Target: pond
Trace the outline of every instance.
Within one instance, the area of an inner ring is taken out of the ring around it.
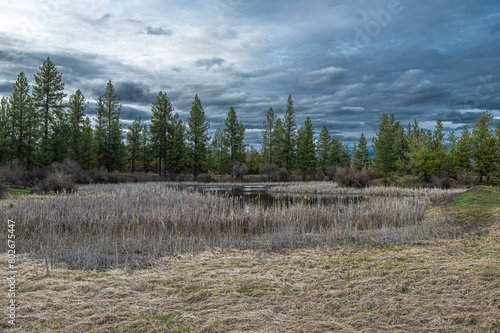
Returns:
[[[330,195],[324,194],[302,194],[284,193],[268,192],[268,186],[262,185],[219,186],[215,185],[206,185],[202,186],[192,186],[187,190],[195,190],[204,193],[214,193],[227,196],[241,200],[247,209],[253,206],[260,206],[264,209],[277,205],[287,206],[298,204],[305,204],[313,206],[330,206],[341,201],[344,203],[355,203],[362,199],[361,195],[347,196],[339,196],[334,194]]]

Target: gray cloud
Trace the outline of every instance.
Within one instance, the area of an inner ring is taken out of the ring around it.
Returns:
[[[369,139],[375,134],[381,113],[394,113],[403,124],[417,120],[431,128],[438,118],[447,122],[447,128],[461,129],[464,124],[473,125],[482,110],[488,110],[500,118],[500,3],[490,0],[457,3],[453,0],[433,1],[400,1],[401,11],[391,16],[389,21],[380,23],[372,15],[387,10],[387,3],[366,0],[310,2],[297,1],[218,1],[198,6],[184,3],[144,2],[140,5],[96,3],[90,6],[71,3],[61,9],[61,15],[53,15],[32,34],[22,34],[22,21],[11,23],[11,30],[0,32],[0,94],[9,94],[20,71],[25,71],[31,84],[39,65],[49,56],[62,72],[68,96],[79,88],[92,103],[103,93],[108,79],[112,81],[124,106],[123,119],[130,121],[138,115],[148,118],[150,105],[160,90],[165,91],[182,118],[186,120],[195,94],[199,96],[213,126],[221,126],[231,105],[249,130],[246,141],[256,147],[260,144],[259,130],[268,108],[272,107],[279,116],[283,115],[288,95],[292,94],[299,126],[310,115],[318,133],[325,124],[335,136],[350,144],[357,140],[362,131]],[[368,42],[362,45],[356,41],[357,30],[367,34]],[[151,43],[153,36],[168,36],[157,43]],[[176,13],[165,20],[163,12]],[[18,10],[29,19],[34,14]],[[75,24],[75,20],[85,24],[85,30]],[[2,13],[0,19],[7,21],[9,17]],[[377,28],[367,33],[366,26]],[[76,13],[86,12],[85,19]]]
[[[196,67],[203,67],[208,70],[208,69],[212,69],[215,66],[221,66],[225,61],[225,59],[218,57],[215,57],[211,58],[205,58],[197,59],[194,63]]]
[[[174,32],[172,31],[174,30],[165,29],[161,27],[153,27],[149,26],[145,28],[146,29],[142,32],[150,35],[167,36],[172,36]]]

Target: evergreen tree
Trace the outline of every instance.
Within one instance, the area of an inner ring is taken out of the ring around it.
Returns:
[[[203,171],[206,165],[207,159],[207,147],[209,139],[208,132],[210,127],[210,123],[206,121],[206,116],[198,96],[196,95],[190,111],[190,115],[187,120],[188,124],[187,134],[189,151],[189,157],[195,181],[197,180],[199,173]]]
[[[69,147],[70,145],[70,158],[78,163],[83,166],[82,158],[85,153],[83,149],[89,147],[83,147],[84,143],[82,137],[84,132],[85,120],[85,111],[88,104],[84,96],[80,90],[77,90],[76,93],[70,96],[68,106],[70,112],[69,116],[71,129],[70,134]]]
[[[498,147],[491,128],[494,119],[493,115],[485,111],[474,125],[472,132],[472,156],[474,164],[474,168],[478,173],[480,177],[480,182],[482,182],[483,177],[486,176],[489,182],[491,172],[495,170],[496,166],[495,164],[496,154]]]
[[[283,123],[284,135],[283,149],[284,167],[289,170],[293,169],[295,165],[294,164],[296,152],[296,147],[297,135],[296,130],[297,126],[295,118],[295,112],[294,110],[292,96],[290,95],[288,99],[286,111],[285,111]]]
[[[131,173],[134,173],[136,164],[138,162],[141,150],[141,140],[140,142],[143,126],[141,123],[141,119],[140,115],[138,119],[137,117],[132,124],[128,126],[127,139],[127,147],[129,163],[130,163]]]
[[[275,155],[276,147],[276,125],[277,117],[272,108],[269,108],[268,112],[267,112],[265,120],[263,121],[262,140],[262,152],[264,160],[267,165],[273,164],[275,161],[273,160]]]
[[[9,100],[5,97],[2,97],[0,104],[0,163],[8,162],[12,157],[12,123]]]
[[[343,165],[343,159],[345,159],[345,147],[344,146],[338,139],[332,138],[330,145],[327,162],[327,166],[339,166]]]
[[[364,133],[362,133],[359,141],[357,145],[356,144],[354,145],[353,156],[353,167],[356,171],[360,171],[364,168],[367,167],[366,168],[371,166],[371,158],[367,145],[367,141],[364,135]]]
[[[122,125],[119,119],[119,115],[121,111],[121,105],[118,99],[111,81],[109,81],[106,87],[105,92],[98,100],[97,105],[96,136],[98,141],[99,161],[99,168],[104,167],[110,172],[121,168],[123,163],[124,149],[122,138]]]
[[[276,149],[275,150],[274,163],[278,166],[283,168],[286,164],[284,152],[285,150],[284,145],[285,147],[285,136],[284,131],[283,122],[281,118],[277,118],[275,128],[275,140],[276,138],[275,145]]]
[[[51,163],[55,156],[54,149],[61,148],[61,139],[66,133],[60,133],[64,131],[64,127],[58,129],[56,138],[57,142],[52,142],[52,137],[54,130],[60,121],[65,121],[63,99],[66,95],[64,92],[65,85],[62,81],[62,74],[58,71],[56,67],[48,57],[34,76],[35,80],[35,84],[33,87],[33,100],[35,108],[38,112],[41,123],[41,136],[39,154],[39,162],[45,166]],[[56,152],[60,155],[62,152]]]
[[[299,129],[298,134],[297,157],[298,155],[298,167],[303,176],[303,180],[305,180],[307,175],[312,174],[316,168],[316,157],[314,137],[315,134],[314,127],[310,118],[311,117],[307,117],[305,121],[304,126]]]
[[[383,114],[379,126],[379,131],[377,134],[377,138],[374,138],[375,158],[374,156],[375,167],[377,171],[386,176],[390,173],[396,170],[395,165],[397,159],[397,155],[394,149],[395,145],[394,129],[396,121],[394,115],[388,116],[387,114]]]
[[[244,126],[242,122],[238,121],[236,113],[233,107],[231,107],[226,118],[224,131],[225,143],[229,153],[229,157],[230,167],[233,171],[233,166],[238,163],[243,163],[245,158],[244,149]],[[234,172],[231,172],[232,177]]]
[[[249,168],[248,168],[252,174],[260,174],[262,170],[263,160],[261,155],[260,155],[258,150],[257,150],[253,148],[255,147],[251,146],[249,154],[248,162]]]
[[[37,116],[29,91],[29,84],[24,72],[20,72],[17,80],[14,84],[12,94],[10,98],[10,118],[12,122],[13,152],[13,158],[17,159],[30,170],[34,164],[35,160],[34,152],[36,147],[38,120]]]
[[[167,168],[176,175],[185,171],[187,159],[186,153],[185,136],[185,126],[177,113],[173,117],[171,123],[171,130],[168,137],[167,144]]]
[[[153,103],[152,108],[151,126],[150,129],[157,157],[158,157],[158,174],[161,175],[163,166],[163,174],[166,175],[167,153],[167,139],[171,130],[171,125],[173,108],[167,94],[160,91],[156,99]]]
[[[332,140],[331,136],[326,126],[324,126],[321,131],[320,133],[318,142],[317,146],[318,162],[318,167],[320,167],[324,172],[328,164],[329,158]]]
[[[408,171],[408,162],[407,153],[409,145],[408,140],[408,136],[403,127],[398,120],[397,122],[395,122],[393,127],[394,139],[394,150],[396,157],[395,165],[394,166],[396,171],[398,171],[400,175],[406,174]]]
[[[150,169],[152,161],[154,157],[154,151],[155,145],[151,142],[151,138],[150,129],[147,125],[144,125],[141,135],[140,134],[141,152],[140,157],[142,161],[142,168],[144,173],[148,173]]]
[[[212,168],[214,171],[222,176],[227,170],[227,166],[229,158],[227,152],[225,144],[224,132],[221,128],[217,128],[213,136],[210,146],[210,151],[212,159]]]
[[[90,118],[87,116],[83,122],[82,126],[82,130],[79,143],[80,154],[79,157],[79,163],[84,169],[89,170],[96,166],[95,145],[94,132],[92,128]]]

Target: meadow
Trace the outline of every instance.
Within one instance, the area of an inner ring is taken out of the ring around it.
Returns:
[[[1,204],[2,218],[15,220],[18,257],[18,324],[13,329],[2,322],[1,327],[10,331],[119,332],[225,332],[230,331],[363,332],[382,331],[405,332],[496,332],[500,329],[500,227],[500,192],[494,188],[481,187],[469,190],[405,189],[385,187],[363,189],[329,188],[330,184],[292,184],[287,188],[269,188],[278,195],[288,192],[307,197],[323,191],[339,198],[334,205],[274,205],[266,209],[246,206],[236,197],[186,190],[179,184],[148,183],[144,184],[91,185],[80,188],[79,193],[32,197],[21,196]],[[1,254],[0,264],[7,265],[7,255]]]

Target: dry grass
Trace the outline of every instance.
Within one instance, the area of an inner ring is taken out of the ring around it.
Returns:
[[[182,191],[165,184],[149,183],[88,186],[74,195],[58,195],[32,200],[28,197],[20,198],[11,206],[4,206],[0,211],[0,219],[11,219],[16,221],[18,245],[18,251],[35,253],[46,259],[47,264],[65,263],[70,268],[103,269],[126,267],[131,268],[144,268],[159,257],[215,249],[248,249],[255,253],[286,248],[299,248],[321,246],[333,246],[353,243],[362,246],[390,246],[414,243],[438,235],[447,236],[456,234],[455,226],[443,222],[443,216],[425,216],[432,196],[444,195],[448,192],[408,190],[401,191],[388,188],[357,190],[346,190],[336,193],[337,204],[329,206],[317,206],[298,204],[290,206],[276,205],[266,210],[256,206],[247,207],[236,198]],[[0,236],[5,238],[5,224],[0,231]]]
[[[18,299],[18,320],[15,329],[9,329],[3,320],[0,327],[12,332],[261,332],[499,332],[500,325],[500,225],[495,224],[487,235],[471,235],[462,239],[427,241],[417,246],[366,250],[351,247],[335,249],[300,249],[269,253],[257,257],[248,251],[233,251],[221,253],[212,251],[197,254],[162,258],[151,269],[136,271],[112,270],[104,272],[55,268],[48,277],[43,275],[44,263],[25,255],[19,256]],[[1,254],[0,263],[4,268],[7,264],[6,256]],[[5,273],[2,269],[0,278],[5,281]]]

